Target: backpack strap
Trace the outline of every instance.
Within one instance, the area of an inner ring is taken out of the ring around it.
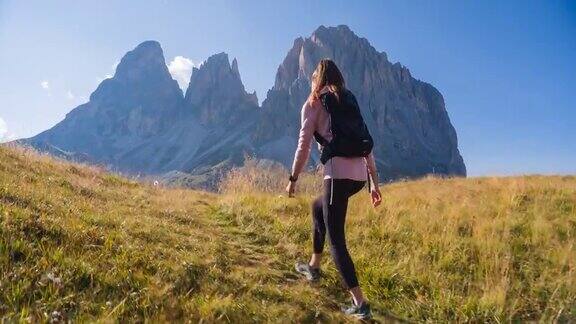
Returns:
[[[331,112],[328,105],[328,98],[329,96],[333,96],[335,95],[331,92],[329,91],[320,95],[320,101],[323,107],[328,114]]]
[[[330,143],[327,140],[316,131],[315,131],[313,135],[314,135],[315,140],[321,145],[324,146],[326,146]]]
[[[314,132],[314,136],[316,140],[319,144],[323,146],[321,154],[321,160],[322,164],[324,164],[333,157],[331,148],[330,147],[330,142],[318,133],[318,132]],[[336,136],[334,131],[332,128],[332,124],[330,110],[328,107],[327,100],[328,96],[333,94],[329,92],[324,93],[320,96],[320,100],[323,107],[329,115],[329,127],[332,134],[333,138]]]
[[[316,131],[313,133],[315,139],[319,144],[323,146],[327,146],[330,142],[327,140]],[[322,106],[329,115],[331,113],[330,112],[328,108],[326,100],[328,95],[331,93],[329,92],[325,92],[320,95],[320,101],[322,105]],[[331,129],[331,124],[330,127]]]

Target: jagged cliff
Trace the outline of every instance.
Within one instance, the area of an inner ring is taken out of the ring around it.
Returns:
[[[227,53],[219,53],[208,58],[204,64],[199,68],[194,68],[192,74],[190,82],[186,92],[185,101],[188,108],[190,109],[203,125],[218,127],[231,127],[242,121],[246,114],[250,115],[255,113],[258,107],[258,101],[255,92],[251,94],[246,93],[245,89],[240,77],[237,60],[233,58],[232,65],[230,65]]]

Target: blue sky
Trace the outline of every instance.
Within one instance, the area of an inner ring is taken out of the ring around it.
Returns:
[[[168,65],[178,55],[198,64],[212,54],[223,51],[236,58],[247,90],[256,90],[261,101],[273,83],[276,70],[296,37],[307,36],[320,25],[346,24],[360,36],[367,38],[377,50],[386,51],[391,61],[406,65],[415,77],[433,84],[444,96],[450,117],[458,133],[459,145],[470,175],[504,175],[533,173],[560,174],[576,174],[576,1],[282,1],[110,1],[22,1],[0,0],[0,138],[29,137],[56,124],[74,107],[84,102],[102,79],[110,75],[123,54],[144,40],[155,39],[162,44]],[[173,69],[186,68],[186,64],[173,64]],[[188,63],[183,58],[175,62]]]

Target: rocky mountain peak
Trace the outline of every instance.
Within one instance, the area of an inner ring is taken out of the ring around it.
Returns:
[[[159,77],[166,80],[171,78],[165,63],[165,60],[161,46],[157,41],[150,40],[141,43],[134,49],[125,54],[118,65],[114,77],[115,79],[130,82],[138,81],[153,77]]]
[[[339,44],[347,43],[352,46],[358,46],[362,47],[369,46],[371,47],[367,39],[360,37],[353,32],[347,25],[339,25],[335,27],[329,27],[321,26],[316,29],[311,35],[308,39],[320,46],[329,46]]]
[[[235,74],[236,75],[238,79],[240,79],[240,75],[238,67],[238,64],[236,58],[234,58],[232,62],[232,66],[231,66],[233,74]]]
[[[65,119],[52,128],[30,139],[29,142],[38,147],[49,145],[68,151],[87,154],[93,161],[116,164],[120,159],[119,155],[128,148],[133,148],[166,131],[174,121],[179,119],[182,111],[183,96],[177,82],[173,80],[166,66],[162,50],[159,43],[155,41],[146,41],[127,53],[121,60],[113,77],[103,81],[91,95],[88,102],[77,107],[67,114]],[[121,165],[128,170],[133,166]]]
[[[354,60],[359,55],[377,56],[387,62],[387,55],[383,52],[379,53],[374,49],[366,39],[358,36],[346,25],[341,25],[334,27],[319,26],[309,37],[305,38],[300,37],[296,38],[291,49],[278,69],[275,82],[274,89],[287,89],[291,87],[295,80],[300,79],[299,83],[303,83],[310,82],[310,77],[320,59],[325,58],[332,58],[341,56],[345,52],[351,52],[346,55]]]
[[[321,25],[311,34],[310,39],[315,42],[316,42],[324,38],[340,38],[344,40],[347,39],[359,38],[347,25],[339,25],[335,27],[326,27]]]
[[[124,55],[116,68],[115,74],[112,78],[104,80],[92,94],[90,98],[90,101],[107,100],[111,97],[150,97],[164,96],[173,97],[182,97],[182,92],[168,70],[161,46],[157,41],[150,40],[141,43],[135,48]]]
[[[237,61],[234,59],[233,64],[231,65],[227,54],[222,52],[211,56],[198,68],[193,69],[189,85],[185,96],[187,101],[194,103],[201,99],[208,90],[224,91],[231,92],[233,96],[245,94],[245,89],[239,74]]]
[[[257,108],[258,102],[255,93],[250,94],[246,92],[245,88],[241,80],[237,60],[234,58],[231,65],[227,53],[219,53],[210,57],[198,68],[193,69],[190,81],[185,97],[187,108],[195,114],[203,125],[233,125],[247,113],[253,113]]]
[[[298,58],[299,58],[304,40],[302,37],[299,37],[294,40],[292,48],[290,49],[281,65],[278,68],[276,76],[275,83],[273,90],[285,89],[289,87],[292,81],[298,77],[299,69]]]

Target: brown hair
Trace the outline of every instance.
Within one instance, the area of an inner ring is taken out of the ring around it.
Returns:
[[[326,86],[339,98],[339,94],[345,89],[345,82],[343,77],[340,71],[336,65],[332,60],[328,59],[322,59],[318,64],[312,76],[311,81],[312,82],[310,95],[308,100],[314,100],[319,99],[320,95],[320,91]]]

